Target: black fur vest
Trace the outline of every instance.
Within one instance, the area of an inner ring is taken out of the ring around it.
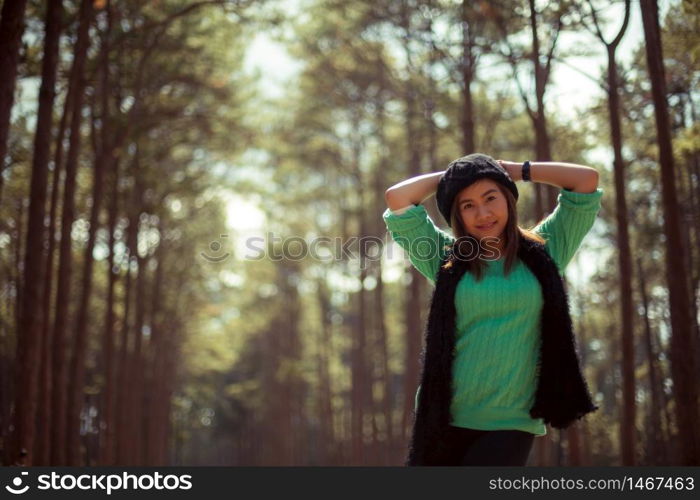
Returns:
[[[544,423],[560,430],[567,427],[585,415],[598,409],[592,400],[584,377],[580,369],[566,293],[562,279],[555,264],[542,244],[520,236],[518,256],[540,282],[543,296],[540,354],[538,362],[538,381],[534,404],[530,410],[531,418],[543,418]],[[413,466],[446,465],[445,459],[449,446],[444,433],[450,422],[450,406],[452,394],[452,369],[455,345],[456,311],[454,301],[456,286],[466,270],[465,260],[458,258],[457,245],[452,245],[441,264],[432,298],[425,336],[424,349],[421,355],[422,364],[421,387],[416,408],[408,456],[404,465]],[[451,266],[443,266],[449,261],[453,262]]]

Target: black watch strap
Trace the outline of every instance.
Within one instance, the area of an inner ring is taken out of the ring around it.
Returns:
[[[531,182],[530,167],[530,161],[525,161],[522,166],[522,180],[526,182]]]

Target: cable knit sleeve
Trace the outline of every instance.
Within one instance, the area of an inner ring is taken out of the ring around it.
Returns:
[[[408,207],[400,213],[393,212],[387,208],[383,215],[386,226],[393,240],[404,249],[414,267],[434,284],[440,264],[446,253],[445,247],[452,244],[454,237],[437,227],[428,214],[424,206],[420,204]]]
[[[562,274],[583,240],[591,228],[601,207],[601,200],[603,193],[602,188],[597,188],[593,193],[580,193],[561,189],[557,200],[557,205],[554,211],[536,226],[533,230],[546,240],[546,248]]]

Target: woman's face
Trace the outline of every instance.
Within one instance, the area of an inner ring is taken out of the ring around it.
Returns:
[[[486,237],[501,237],[508,220],[507,200],[500,190],[496,182],[489,179],[482,179],[467,187],[458,193],[458,209],[463,225],[469,234],[478,239]]]

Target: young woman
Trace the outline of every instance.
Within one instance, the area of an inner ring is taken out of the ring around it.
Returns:
[[[474,154],[452,161],[446,170],[407,179],[386,190],[387,209],[382,216],[393,239],[406,251],[413,266],[436,286],[431,301],[425,337],[420,385],[416,394],[415,415],[407,465],[526,465],[534,437],[546,435],[546,424],[562,429],[596,409],[579,366],[566,295],[561,275],[597,216],[603,191],[598,188],[598,172],[590,167],[564,163],[497,161],[484,154]],[[515,181],[542,182],[560,187],[556,209],[532,230],[519,227],[516,208],[518,193]],[[435,192],[439,210],[452,230],[452,236],[436,227],[421,203]]]

